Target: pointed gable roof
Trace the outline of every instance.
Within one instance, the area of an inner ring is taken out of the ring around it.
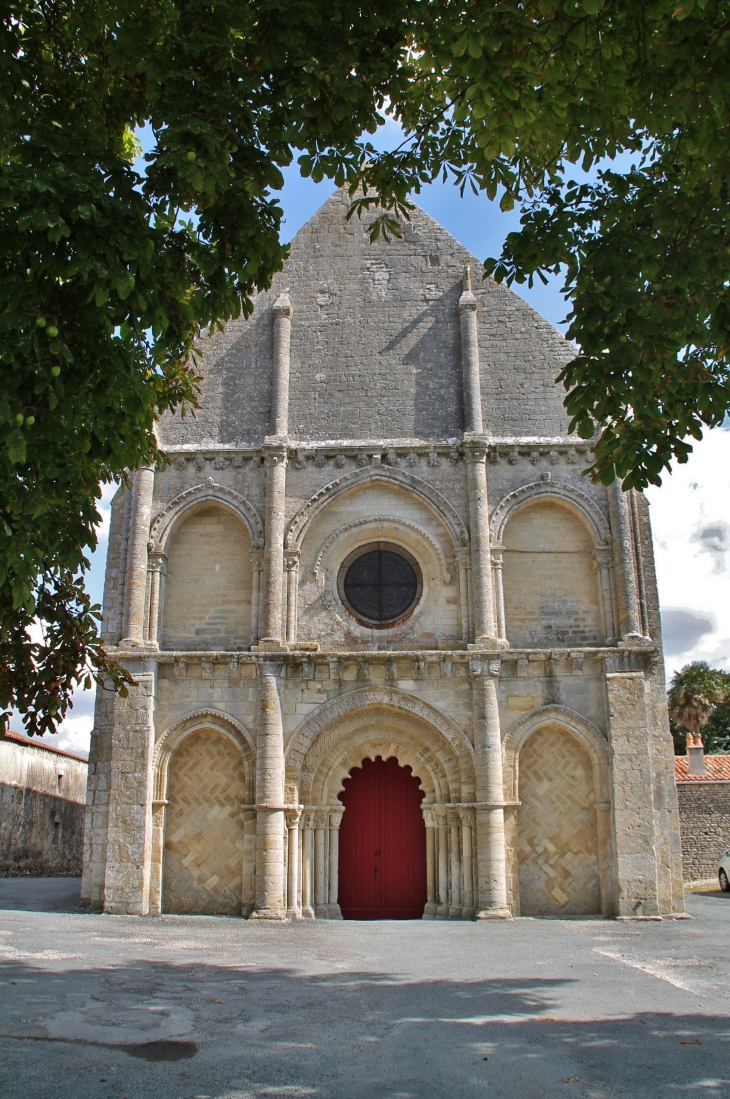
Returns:
[[[295,236],[288,261],[269,290],[257,297],[252,318],[229,323],[225,331],[204,342],[202,407],[194,418],[166,417],[160,427],[161,444],[258,445],[269,431],[272,347],[271,306],[280,292],[288,290],[292,305],[289,435],[313,442],[359,439],[433,441],[457,439],[463,430],[460,327],[457,307],[464,267],[470,264],[477,298],[485,428],[492,437],[556,437],[568,434],[562,388],[554,384],[557,373],[574,354],[570,344],[546,321],[510,289],[479,277],[482,264],[427,214],[416,207],[400,241],[370,243],[366,221],[346,218],[350,200],[345,190],[335,192]]]

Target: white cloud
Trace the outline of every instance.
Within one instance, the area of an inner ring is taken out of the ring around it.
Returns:
[[[691,660],[705,660],[712,665],[730,669],[730,571],[727,567],[727,554],[730,547],[730,431],[717,428],[708,432],[701,442],[694,444],[694,451],[685,465],[677,465],[660,488],[649,489],[659,592],[667,638],[666,668],[668,677]]]

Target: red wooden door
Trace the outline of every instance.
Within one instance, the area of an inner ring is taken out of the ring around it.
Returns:
[[[345,807],[340,830],[339,869],[339,901],[343,917],[347,919],[413,919],[422,917],[427,897],[426,882],[426,841],[425,826],[420,806],[424,794],[419,788],[419,780],[411,774],[410,768],[401,768],[394,757],[384,761],[379,757],[374,761],[367,759],[345,780],[340,799]]]

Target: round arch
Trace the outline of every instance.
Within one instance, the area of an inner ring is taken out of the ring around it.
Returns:
[[[508,836],[507,859],[512,886],[513,910],[523,912],[523,905],[534,905],[536,896],[541,896],[540,907],[547,899],[549,908],[539,908],[532,911],[549,911],[557,900],[560,905],[578,902],[577,911],[600,911],[609,916],[615,907],[610,817],[609,749],[606,739],[593,724],[577,713],[559,705],[547,705],[533,710],[510,728],[503,742],[503,768],[505,800],[512,803],[505,822]],[[535,793],[523,804],[519,770],[521,751],[540,732],[559,737],[553,744],[555,748],[565,736],[584,752],[592,778],[593,800],[574,805],[579,817],[573,818],[567,809],[559,779],[551,802],[552,782],[541,765],[539,772],[539,794],[536,802]],[[556,873],[543,850],[545,843],[539,833],[545,827],[558,850],[565,841],[571,853],[568,863],[563,863],[563,872],[568,871],[567,882],[579,891],[575,894],[562,882],[567,893],[552,892],[545,896],[541,891],[549,887],[550,874]],[[527,814],[524,822],[528,833],[528,848],[523,833],[523,811]],[[529,866],[527,881],[523,881],[523,866]],[[584,887],[587,879],[593,883],[584,890],[580,883],[581,875]],[[529,835],[539,821],[538,835]],[[552,833],[558,821],[559,839]],[[583,823],[574,832],[576,820]],[[561,831],[563,823],[567,829],[564,837]],[[576,836],[578,840],[577,852],[573,845]],[[521,896],[524,885],[527,890],[526,896]]]
[[[252,551],[262,549],[264,536],[263,523],[255,507],[244,497],[227,486],[215,483],[212,477],[204,483],[194,486],[175,496],[155,518],[150,528],[150,539],[155,553],[164,553],[175,528],[195,511],[205,506],[216,503],[237,517],[245,526],[250,536]]]
[[[243,762],[244,796],[242,810],[248,805],[251,816],[255,797],[255,758],[253,738],[247,728],[235,719],[214,709],[201,708],[182,716],[165,729],[156,742],[152,760],[153,774],[152,835],[151,850],[149,894],[149,912],[158,916],[163,910],[163,875],[169,767],[175,752],[189,737],[197,732],[213,731],[222,735],[240,754]],[[244,914],[252,907],[252,897],[247,893],[243,896]]]
[[[414,760],[425,773],[419,774],[425,791],[434,800],[469,802],[475,799],[474,755],[472,745],[461,729],[441,711],[424,701],[395,688],[374,687],[354,691],[324,704],[295,731],[286,749],[286,774],[288,787],[298,790],[300,800],[307,803],[315,794],[336,800],[340,781],[357,762],[351,762],[361,749],[366,756],[387,742],[400,762],[407,762],[418,773]]]
[[[605,517],[597,506],[586,493],[576,487],[560,482],[545,482],[541,481],[522,486],[502,499],[493,512],[490,524],[492,545],[501,545],[506,524],[515,513],[536,502],[553,500],[571,510],[590,531],[594,543],[594,547],[610,543],[611,538],[609,525]]]
[[[302,913],[323,918],[338,918],[339,826],[346,811],[338,796],[348,775],[366,759],[395,759],[400,767],[409,767],[424,792],[422,808],[426,833],[426,862],[427,900],[423,918],[472,918],[475,912],[474,897],[476,866],[473,838],[475,787],[475,764],[472,744],[452,719],[427,702],[395,688],[380,686],[352,691],[325,704],[303,721],[291,737],[285,753],[287,800],[301,803]]]
[[[549,725],[555,726],[572,736],[587,750],[593,764],[595,790],[598,803],[608,803],[610,799],[609,768],[609,751],[606,739],[594,725],[574,711],[559,705],[546,705],[533,710],[511,726],[503,741],[503,777],[506,800],[517,801],[519,788],[519,753],[529,737],[540,729]]]
[[[455,508],[443,495],[422,479],[402,470],[367,467],[348,473],[326,485],[307,502],[292,519],[286,532],[286,547],[293,550],[299,547],[310,525],[332,501],[362,485],[382,483],[403,488],[417,496],[446,528],[456,549],[470,544],[468,530]]]
[[[169,766],[173,753],[188,736],[199,731],[209,729],[220,733],[235,745],[243,757],[247,791],[246,800],[253,805],[255,798],[255,745],[252,735],[246,727],[231,716],[213,709],[203,708],[184,715],[167,727],[156,742],[153,755],[153,800],[162,804],[166,801]]]

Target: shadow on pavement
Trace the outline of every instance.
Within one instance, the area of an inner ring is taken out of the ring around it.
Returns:
[[[576,1022],[554,1017],[574,978],[405,979],[395,974],[352,971],[314,975],[283,968],[140,960],[91,969],[38,969],[17,960],[4,967],[0,1085],[6,1099],[45,1099],[52,1079],[54,1098],[97,1096],[113,1099],[257,1099],[272,1097],[332,1099],[457,1099],[476,1094],[498,1099],[549,1099],[566,1096],[606,1099],[652,1099],[656,1096],[726,1094],[730,1085],[730,1017],[658,1012]]]

